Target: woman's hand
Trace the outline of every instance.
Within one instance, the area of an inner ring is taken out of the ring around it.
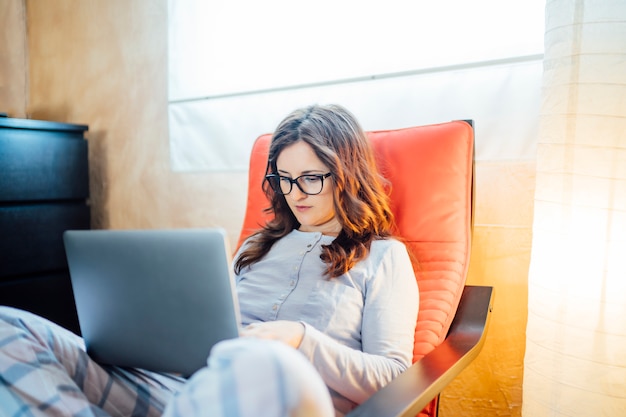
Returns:
[[[275,321],[263,322],[250,324],[241,331],[241,337],[254,337],[264,339],[277,340],[282,342],[297,349],[299,347],[304,336],[305,328],[303,324],[299,322],[282,320]]]

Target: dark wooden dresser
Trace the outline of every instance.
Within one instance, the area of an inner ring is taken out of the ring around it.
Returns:
[[[84,137],[88,126],[35,120],[0,117],[0,304],[18,307],[41,315],[77,333],[79,329],[62,238],[63,231],[70,229],[90,229],[88,158],[88,144]]]

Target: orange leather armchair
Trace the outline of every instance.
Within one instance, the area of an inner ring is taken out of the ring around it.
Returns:
[[[420,291],[419,317],[416,324],[413,366],[350,413],[349,417],[364,416],[380,417],[389,416],[436,416],[438,412],[438,400],[440,391],[475,358],[482,347],[491,309],[493,294],[492,287],[465,286],[469,263],[471,245],[474,172],[474,131],[471,123],[464,121],[453,121],[441,124],[386,131],[367,132],[373,145],[380,171],[391,183],[390,195],[397,226],[397,234],[402,237],[416,260],[414,268]],[[269,206],[261,187],[266,168],[268,150],[271,135],[267,134],[256,139],[251,153],[247,207],[239,244],[262,224],[266,215],[263,209]]]

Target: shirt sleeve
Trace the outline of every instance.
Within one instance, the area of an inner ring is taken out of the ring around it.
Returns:
[[[411,364],[415,329],[419,302],[419,295],[416,281],[411,262],[405,246],[396,240],[387,249],[378,267],[365,287],[361,334],[362,350],[354,349],[338,342],[305,322],[305,334],[299,349],[313,364],[329,387],[346,398],[358,404],[362,402],[402,372]]]

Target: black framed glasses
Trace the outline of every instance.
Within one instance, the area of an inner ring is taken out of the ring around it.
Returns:
[[[324,179],[330,177],[331,173],[330,172],[325,174],[305,174],[293,179],[289,177],[283,176],[276,174],[271,174],[264,176],[268,181],[274,190],[276,192],[283,195],[288,195],[292,190],[293,184],[296,184],[299,189],[305,194],[310,195],[316,195],[321,193],[324,183]]]

